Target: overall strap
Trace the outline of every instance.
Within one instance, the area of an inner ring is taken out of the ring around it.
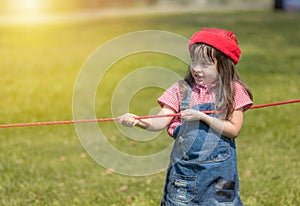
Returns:
[[[186,90],[185,93],[187,94],[183,95],[182,94],[183,98],[180,103],[180,111],[186,110],[186,109],[190,108],[190,102],[191,92],[192,90],[190,86],[189,85],[185,85],[186,88],[184,89]]]

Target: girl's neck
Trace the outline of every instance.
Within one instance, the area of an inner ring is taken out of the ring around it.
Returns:
[[[192,86],[198,87],[202,87],[211,88],[216,86],[219,85],[219,81],[217,80],[211,83],[208,83],[198,84],[194,82],[194,85]]]

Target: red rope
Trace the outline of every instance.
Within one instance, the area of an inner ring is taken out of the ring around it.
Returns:
[[[22,127],[31,127],[35,126],[52,125],[62,125],[80,123],[102,122],[117,121],[121,118],[99,118],[101,119],[83,120],[77,120],[61,121],[43,122],[27,123],[7,124],[0,125],[0,129],[3,128]],[[256,109],[281,105],[288,104],[296,103],[300,103],[300,99],[298,100],[291,100],[279,102],[264,104],[257,105],[253,105],[250,109]],[[140,116],[135,119],[139,119],[137,120],[144,119],[158,118],[167,117],[173,117],[180,116],[180,112],[175,114],[160,115],[146,116]],[[216,112],[214,110],[210,110],[208,111],[203,111],[204,113],[209,114]]]
[[[272,103],[266,104],[254,105],[249,109],[255,109],[267,107],[282,105],[286,104],[299,103],[300,101],[300,99],[296,100],[291,100],[279,102]]]

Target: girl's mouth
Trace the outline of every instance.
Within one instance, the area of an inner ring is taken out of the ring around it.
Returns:
[[[194,74],[194,79],[197,84],[204,84],[204,78],[205,80],[204,76],[198,74]]]
[[[204,76],[202,74],[194,72],[194,78],[200,79],[203,80],[204,78]]]

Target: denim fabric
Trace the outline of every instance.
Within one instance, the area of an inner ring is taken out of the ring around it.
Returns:
[[[170,159],[170,164],[167,173],[163,198],[161,204],[163,206],[194,206],[198,205],[205,206],[243,206],[239,194],[239,187],[236,154],[236,148],[234,140],[222,136],[213,131],[206,123],[199,121],[186,121],[176,128],[174,132],[175,141]],[[210,110],[214,109],[214,103],[207,103],[194,106],[193,109],[202,110]],[[190,91],[187,96],[181,103],[181,111],[190,107],[188,104],[190,96]]]

